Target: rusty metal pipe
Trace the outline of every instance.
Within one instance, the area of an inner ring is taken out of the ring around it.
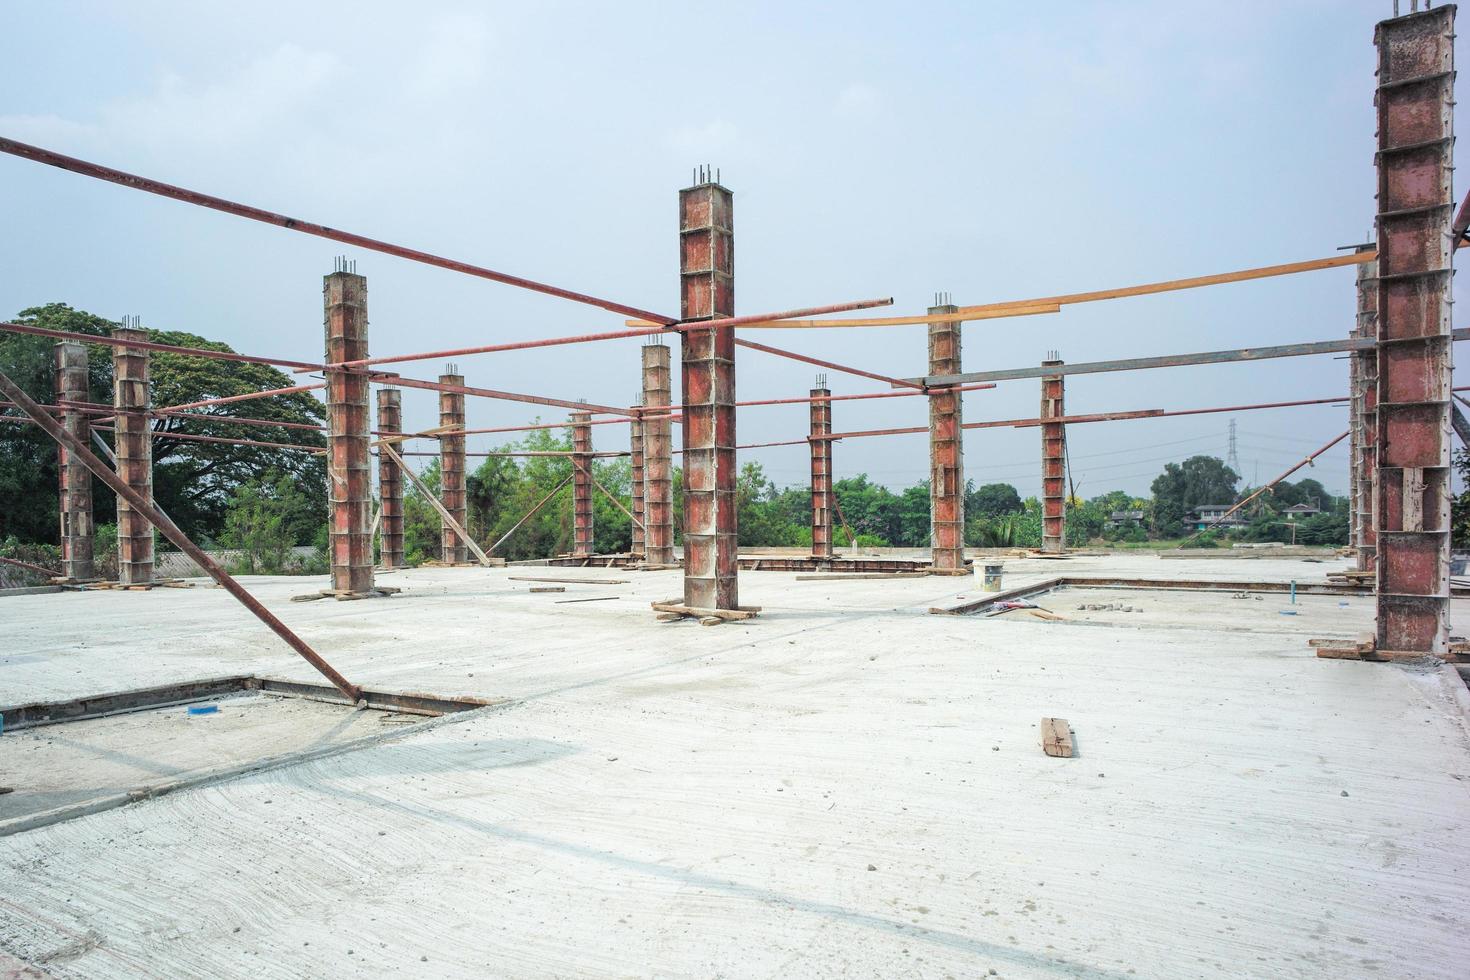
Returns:
[[[168,184],[9,139],[0,137],[0,151],[54,167],[187,203],[357,247],[549,295],[662,324],[673,324],[673,319],[633,307],[482,267],[274,213],[261,209]]]
[[[376,365],[438,359],[485,353],[491,353],[531,349],[596,341],[647,336],[666,332],[664,327],[647,327],[626,330],[517,342],[371,358],[325,365],[329,368],[351,369]],[[312,368],[299,368],[297,374]]]
[[[323,365],[310,362],[282,359],[166,344],[149,341],[77,333],[8,322],[0,322],[0,331],[52,338],[83,343],[144,350],[236,362],[261,364],[280,367],[291,367],[303,370],[321,370]]]
[[[391,381],[384,382],[397,386],[463,394],[494,399],[566,408],[576,411],[583,411],[631,417],[635,414],[632,409],[615,407],[476,387],[425,381],[394,376]]]
[[[17,559],[0,556],[0,562],[45,575],[52,578],[59,577],[63,574],[56,570],[49,569]]]
[[[922,390],[923,385],[847,366],[747,340],[736,338],[735,345],[752,349],[848,374],[888,383],[896,387],[906,387]]]
[[[157,412],[179,412],[184,410],[223,404],[228,404],[268,397],[325,389],[326,383],[317,383],[264,390],[238,395],[209,399],[151,410]]]
[[[361,698],[361,689],[348,681],[182,532],[169,518],[133,489],[83,443],[65,430],[4,373],[0,371],[0,390],[55,440],[63,445],[97,477],[149,521],[177,547],[197,563],[200,567],[332,683],[337,689],[354,702]]]
[[[797,309],[784,312],[730,316],[702,320],[688,317],[671,326],[679,331],[700,331],[710,329],[740,326],[744,324],[789,319],[893,305],[893,297],[881,298]]]
[[[1180,544],[1180,549],[1201,535],[1217,526],[1243,507],[1303,467],[1309,465],[1318,457],[1349,436],[1350,431],[1346,431],[1307,456],[1290,468],[1239,502],[1205,528],[1201,529]]]
[[[487,550],[487,554],[492,553],[538,512],[554,497],[572,481],[572,475],[568,475],[551,491],[538,502],[524,515]]]

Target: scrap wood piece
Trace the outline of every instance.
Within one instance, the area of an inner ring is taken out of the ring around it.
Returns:
[[[1050,621],[1066,621],[1065,617],[1054,614],[1047,610],[1038,607],[1027,610],[1028,614],[1037,618]]]
[[[925,578],[930,577],[929,571],[900,571],[898,572],[853,572],[810,574],[800,574],[795,576],[795,581],[833,581],[856,580],[875,580],[917,578]]]
[[[1048,756],[1068,758],[1073,757],[1074,751],[1071,730],[1068,722],[1064,719],[1059,718],[1043,717],[1041,721],[1041,738],[1043,750]]]
[[[559,600],[555,600],[555,604],[575,603],[601,601],[605,601],[620,598],[619,596],[598,596],[594,597],[582,597]]]
[[[694,617],[703,619],[713,617],[723,620],[743,620],[752,618],[760,612],[760,607],[743,606],[733,610],[712,609],[685,605],[679,600],[670,600],[662,602],[650,602],[652,610],[663,613],[676,613],[682,616]]]
[[[568,584],[586,584],[605,585],[628,584],[631,580],[595,578],[555,577],[507,576],[507,580],[516,581]]]
[[[528,591],[533,594],[542,593],[564,593],[566,590],[564,586],[531,586]]]

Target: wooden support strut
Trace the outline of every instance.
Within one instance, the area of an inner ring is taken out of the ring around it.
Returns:
[[[476,556],[482,566],[491,567],[492,563],[486,554],[416,474],[404,462],[402,458],[386,440],[379,443],[379,451],[388,453],[414,485],[436,511],[443,520]]]

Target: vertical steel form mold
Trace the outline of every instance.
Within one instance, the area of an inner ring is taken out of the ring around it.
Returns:
[[[404,567],[403,473],[400,467],[389,453],[380,453],[378,457],[378,471],[380,506],[379,529],[381,543],[379,564],[384,570]],[[377,390],[377,427],[384,439],[402,431],[401,412],[401,391],[395,388],[383,387]]]
[[[644,449],[643,420],[641,415],[635,414],[630,423],[630,509],[632,514],[630,556],[634,558],[642,557],[645,552],[645,533],[643,524],[646,520],[644,478]]]
[[[832,445],[830,438],[832,427],[831,390],[825,386],[825,377],[819,377],[818,386],[810,390],[810,415],[811,509],[812,557],[821,560],[831,560],[833,556]]]
[[[1043,422],[1041,426],[1042,514],[1042,552],[1060,554],[1065,550],[1065,455],[1066,451],[1065,424],[1058,422]],[[1039,417],[1043,419],[1064,417],[1064,375],[1044,375],[1041,380],[1041,400]],[[1056,352],[1052,352],[1042,363],[1043,368],[1057,366],[1065,362],[1057,358]]]
[[[929,390],[930,478],[931,513],[931,571],[937,574],[961,574],[965,572],[964,549],[964,482],[963,465],[962,394],[951,387],[936,387]],[[961,322],[933,322],[928,325],[928,375],[948,375],[961,373]],[[960,308],[951,304],[929,307],[929,314],[954,313]]]
[[[1376,519],[1377,523],[1377,646],[1379,650],[1442,653],[1447,649],[1449,606],[1451,311],[1452,254],[1453,36],[1455,6],[1448,5],[1379,22],[1375,31],[1378,59],[1376,104],[1378,133],[1377,296],[1378,363]]]
[[[735,337],[732,326],[683,332],[681,354],[683,408],[684,490],[684,602],[690,607],[727,610],[738,609],[738,571],[736,485]],[[686,322],[734,316],[733,257],[733,193],[704,173],[702,182],[679,192],[681,315]]]
[[[114,405],[116,416],[114,429],[116,470],[121,479],[151,505],[153,501],[152,449],[150,409],[150,351],[120,346],[114,349]],[[145,517],[120,496],[117,503],[118,582],[124,585],[146,585],[152,583],[154,563],[154,529]],[[147,341],[146,333],[133,318],[129,327],[113,329],[112,336],[121,340]]]
[[[1376,568],[1375,483],[1377,471],[1377,349],[1371,348],[1351,354],[1352,425],[1356,441],[1352,451],[1353,487],[1353,535],[1350,540],[1357,552],[1357,570],[1370,571]],[[1360,339],[1377,340],[1377,265],[1375,261],[1359,265],[1357,277],[1357,314],[1354,337]],[[1362,245],[1358,251],[1372,249],[1374,245]]]
[[[371,501],[369,376],[365,371],[327,370],[327,386],[329,526],[332,591],[352,595],[371,592],[374,584],[371,531]],[[324,278],[325,357],[328,363],[369,358],[366,277],[340,269]]]
[[[466,489],[466,436],[445,432],[439,435],[441,466],[441,501],[445,509],[461,527],[468,531]],[[441,391],[439,395],[439,424],[441,428],[455,427],[461,431],[465,426],[465,395],[459,392]],[[441,561],[455,565],[468,563],[468,547],[448,521],[441,520]],[[464,376],[457,374],[457,367],[451,363],[448,372],[440,375],[438,379],[441,384],[459,387],[464,387]]]
[[[594,542],[594,522],[592,472],[592,443],[589,413],[577,412],[570,415],[572,433],[573,493],[573,555],[579,557],[590,556],[595,553]]]
[[[94,531],[91,471],[62,443],[58,443],[59,503],[60,545],[63,577],[78,581],[95,578],[94,553]],[[54,386],[57,403],[89,402],[89,359],[85,344],[69,341],[55,343],[54,352],[55,361]],[[59,424],[84,444],[91,443],[91,429],[88,416],[75,408],[63,407],[58,418]]]
[[[646,517],[645,560],[647,564],[672,566],[675,562],[673,528],[671,423],[667,417],[669,410],[656,407],[643,424],[644,448],[644,484]],[[653,344],[642,347],[642,365],[643,405],[670,406],[672,401],[671,348],[666,344]]]

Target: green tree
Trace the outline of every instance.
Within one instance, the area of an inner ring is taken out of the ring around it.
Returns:
[[[225,519],[223,542],[226,547],[241,550],[241,565],[246,573],[279,573],[286,568],[292,547],[304,536],[315,536],[318,527],[312,524],[312,510],[305,501],[292,476],[272,470],[262,477],[251,479],[237,487],[230,497]]]
[[[1239,477],[1221,460],[1213,456],[1197,455],[1186,460],[1181,464],[1167,463],[1163,473],[1152,483],[1154,528],[1163,537],[1177,536],[1183,532],[1187,515],[1198,506],[1213,504],[1229,504],[1235,501],[1235,487]]]
[[[1014,486],[1004,483],[992,483],[983,485],[966,494],[966,515],[989,516],[1017,513],[1023,509],[1021,499]]]

